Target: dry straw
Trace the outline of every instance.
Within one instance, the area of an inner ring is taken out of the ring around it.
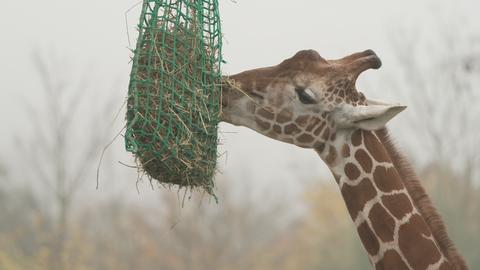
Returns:
[[[212,195],[214,188],[213,177],[216,171],[217,149],[217,131],[221,106],[221,32],[217,1],[211,0],[168,1],[164,0],[144,1],[139,26],[139,36],[134,54],[127,106],[127,130],[125,136],[127,150],[135,154],[140,170],[163,184],[172,184],[188,188],[200,187]]]

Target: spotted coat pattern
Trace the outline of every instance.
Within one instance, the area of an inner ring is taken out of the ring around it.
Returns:
[[[441,251],[432,233],[431,228],[417,208],[384,146],[374,132],[354,129],[337,129],[336,124],[332,119],[332,113],[338,106],[346,104],[350,106],[368,105],[365,96],[355,89],[355,82],[359,74],[369,68],[377,68],[381,65],[375,54],[371,51],[354,54],[338,60],[324,60],[316,51],[301,51],[292,58],[286,60],[277,66],[249,71],[232,76],[236,87],[242,90],[237,92],[226,87],[222,105],[225,111],[223,120],[233,124],[246,126],[271,138],[302,147],[315,149],[331,170],[338,184],[350,215],[357,229],[358,234],[372,264],[376,270],[439,270],[456,269]],[[310,105],[301,104],[294,93],[298,89],[314,87],[315,104]]]

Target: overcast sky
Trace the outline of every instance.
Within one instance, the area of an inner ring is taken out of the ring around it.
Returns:
[[[395,70],[390,38],[400,29],[409,29],[433,27],[429,18],[437,16],[448,25],[450,20],[467,25],[474,31],[479,31],[478,11],[480,7],[480,0],[436,1],[334,0],[236,0],[220,0],[225,40],[224,57],[228,62],[223,68],[224,73],[231,74],[255,67],[274,65],[301,49],[316,49],[326,58],[335,58],[366,49],[374,49],[383,60],[384,64],[382,70],[366,72],[359,82],[359,88],[367,94],[375,94],[375,98],[384,98],[376,93],[385,93],[385,97],[393,101],[400,96],[380,87],[377,82]],[[1,125],[0,146],[4,154],[13,150],[11,143],[14,135],[28,130],[22,104],[23,99],[38,104],[43,102],[38,84],[39,80],[31,65],[31,55],[34,50],[52,52],[71,64],[75,73],[86,69],[93,73],[98,87],[97,92],[110,92],[112,85],[116,85],[115,94],[118,98],[119,106],[126,95],[130,68],[127,32],[124,13],[139,1],[133,0],[74,0],[10,1],[3,0],[0,10],[0,35],[1,41],[0,60],[0,115]],[[271,140],[246,129],[224,124],[222,128],[222,152],[228,152],[228,161],[221,160],[222,171],[236,182],[246,177],[256,183],[281,183],[285,190],[294,190],[299,181],[326,175],[326,168],[313,151],[305,150]],[[133,44],[135,35],[132,30],[138,21],[139,6],[128,13],[128,23]],[[122,140],[114,146],[122,152]],[[1,160],[9,159],[7,155],[0,155]]]

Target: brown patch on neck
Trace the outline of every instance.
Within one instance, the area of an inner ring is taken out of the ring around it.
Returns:
[[[350,157],[350,149],[348,145],[349,144],[344,144],[342,148],[342,156],[343,158],[347,158]]]
[[[347,208],[352,219],[355,220],[360,212],[362,211],[366,203],[374,198],[378,194],[369,178],[365,178],[356,186],[352,186],[345,184],[341,190],[342,195],[345,201]]]
[[[413,211],[413,206],[411,202],[409,197],[405,194],[398,194],[394,195],[382,196],[382,202],[384,206],[388,209],[390,213],[400,220],[401,219]]]
[[[357,179],[361,174],[360,170],[358,168],[355,164],[351,163],[347,163],[345,166],[344,171],[345,175],[352,181]]]
[[[405,256],[406,259],[413,269],[427,269],[429,265],[435,264],[437,262],[441,259],[441,255],[435,244],[432,240],[426,238],[422,235],[429,236],[430,232],[423,218],[418,215],[414,215],[409,222],[401,226],[399,230],[399,247],[401,251]],[[417,233],[420,230],[422,234]]]
[[[455,270],[468,270],[466,263],[462,256],[460,255],[449,237],[445,226],[441,218],[421,184],[419,178],[404,155],[397,150],[388,133],[387,129],[385,128],[375,132],[385,147],[404,184],[405,185],[417,208],[425,220],[442,252],[451,263]]]
[[[398,253],[394,250],[390,250],[385,253],[383,257],[375,266],[375,270],[389,270],[393,269],[392,267],[391,269],[392,266],[396,268],[393,268],[397,270],[409,270],[409,268]]]
[[[380,244],[377,238],[370,227],[369,226],[367,222],[363,222],[357,229],[360,238],[365,248],[370,255],[373,256],[377,254],[379,250],[380,246]]]
[[[332,166],[333,164],[336,160],[338,156],[337,150],[336,149],[333,145],[329,145],[329,152],[327,158],[326,156],[325,163],[326,161],[327,165]]]
[[[402,182],[398,173],[394,167],[387,168],[382,166],[377,166],[373,174],[373,176],[376,186],[382,191],[386,193],[403,190],[405,188]]]
[[[372,159],[370,157],[365,150],[361,149],[358,149],[355,154],[355,158],[359,163],[362,167],[363,171],[367,173],[371,173],[373,165]]]
[[[384,208],[381,204],[377,203],[371,209],[368,217],[371,223],[376,234],[382,242],[389,242],[394,240],[394,235],[396,222]]]
[[[362,131],[359,129],[355,131],[352,135],[352,142],[353,146],[359,146],[362,142]]]
[[[364,143],[366,147],[368,152],[372,155],[375,160],[379,162],[391,162],[391,161],[387,152],[386,151],[385,147],[382,147],[381,144],[377,138],[372,132],[366,131],[362,131],[362,132],[364,139]]]

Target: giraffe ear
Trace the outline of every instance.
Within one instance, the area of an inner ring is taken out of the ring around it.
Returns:
[[[338,109],[336,113],[334,113],[334,118],[337,124],[341,128],[358,128],[366,130],[377,130],[383,128],[389,120],[390,120],[407,107],[405,106],[388,104],[381,102],[376,102],[367,106],[344,106]]]

